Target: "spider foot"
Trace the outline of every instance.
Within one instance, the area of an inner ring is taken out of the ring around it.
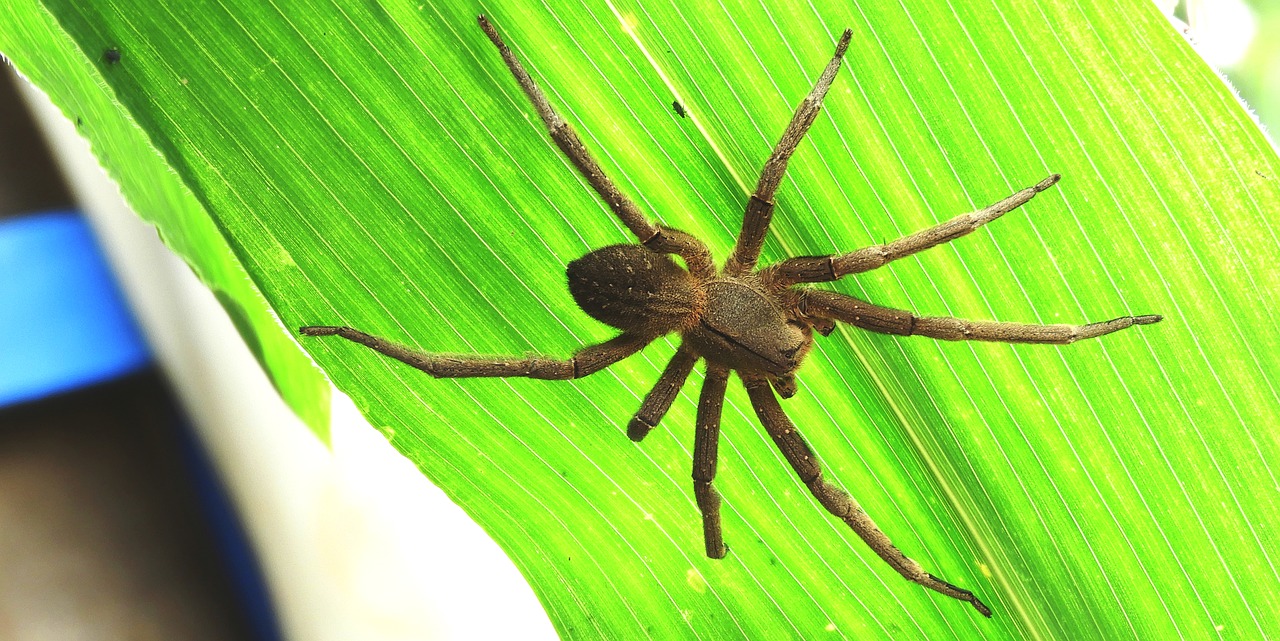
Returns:
[[[925,573],[929,578],[954,592],[947,595],[962,601],[970,603],[977,611],[985,617],[991,618],[993,613],[991,609],[974,595],[971,591],[956,586],[931,574]]]
[[[787,375],[775,378],[770,381],[776,392],[784,399],[788,399],[796,395],[798,388],[794,376]]]
[[[1061,178],[1061,174],[1052,174],[1032,187],[1037,193],[1044,191],[1058,182]]]

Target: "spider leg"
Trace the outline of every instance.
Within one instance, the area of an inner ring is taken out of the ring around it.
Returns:
[[[947,596],[969,603],[984,616],[991,617],[991,610],[970,591],[956,586],[925,572],[917,562],[905,556],[875,524],[861,507],[847,493],[823,479],[820,467],[812,452],[791,421],[783,411],[766,380],[761,378],[745,378],[744,382],[756,414],[785,457],[819,503],[831,513],[841,519],[884,561],[906,579]]]
[[[901,335],[920,335],[942,340],[968,340],[1012,343],[1067,344],[1108,334],[1136,325],[1154,324],[1162,320],[1160,315],[1127,316],[1105,321],[1079,325],[1056,324],[1045,325],[987,321],[972,321],[949,317],[918,317],[909,312],[875,305],[846,295],[821,290],[806,290],[800,304],[802,313],[847,323],[873,332]]]
[[[437,378],[518,377],[553,380],[567,380],[588,376],[637,352],[653,339],[647,337],[624,333],[603,343],[587,346],[579,350],[569,359],[556,359],[543,356],[499,357],[465,356],[419,352],[383,339],[348,327],[328,326],[306,326],[299,329],[300,334],[307,336],[338,336],[360,344],[412,366]]]
[[[1060,180],[1060,175],[1054,174],[1034,185],[1021,190],[998,202],[978,211],[962,214],[945,222],[885,244],[875,245],[845,254],[822,256],[799,257],[783,261],[772,268],[774,281],[781,285],[833,281],[846,275],[870,271],[890,262],[957,239],[1019,207]]]
[[[709,250],[690,234],[653,224],[605,173],[587,149],[575,131],[553,107],[518,59],[485,16],[480,15],[477,19],[480,26],[499,52],[510,71],[534,107],[558,147],[621,221],[642,244],[655,252],[679,254],[695,275],[713,277],[715,271]]]
[[[727,548],[723,542],[720,517],[720,496],[712,484],[716,472],[718,452],[718,442],[722,412],[729,373],[728,369],[708,361],[706,377],[701,391],[698,409],[692,472],[696,502],[702,515],[706,556],[717,559],[726,557]]]
[[[670,408],[698,359],[693,353],[685,349],[683,344],[672,357],[654,387],[649,391],[638,410],[628,425],[628,437],[638,443],[655,427]]]
[[[755,266],[771,221],[774,203],[772,199],[786,170],[790,158],[814,121],[821,108],[823,99],[836,75],[851,37],[851,30],[846,29],[839,40],[835,52],[810,93],[800,104],[761,172],[755,192],[750,196],[746,209],[743,222],[733,253],[727,263],[726,272],[733,275],[751,271]]]

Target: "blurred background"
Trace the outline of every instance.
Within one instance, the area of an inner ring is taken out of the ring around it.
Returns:
[[[1280,0],[1156,0],[1156,4],[1171,17],[1209,64],[1223,73],[1268,130],[1274,146],[1276,128],[1280,126]]]
[[[213,296],[126,206],[75,129],[39,92],[26,85],[6,64],[0,70],[0,329],[6,341],[0,351],[0,640],[85,639],[536,639],[556,636],[533,594],[496,545],[361,419],[348,400],[334,392],[331,447],[323,444],[284,406]],[[1280,0],[1155,0],[1174,25],[1224,75],[1271,133],[1280,127]]]

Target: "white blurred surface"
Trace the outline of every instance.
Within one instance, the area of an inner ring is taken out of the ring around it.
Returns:
[[[1209,64],[1218,69],[1233,67],[1242,60],[1257,33],[1257,24],[1252,9],[1242,0],[1188,0],[1187,5],[1188,24],[1191,29],[1197,50]]]
[[[76,195],[99,236],[155,352],[175,387],[236,505],[259,558],[285,638],[301,640],[498,639],[555,639],[554,630],[527,583],[491,539],[362,418],[346,396],[334,391],[331,451],[318,441],[282,402],[213,296],[159,240],[156,233],[131,212],[71,124],[38,91],[28,88],[26,94]]]

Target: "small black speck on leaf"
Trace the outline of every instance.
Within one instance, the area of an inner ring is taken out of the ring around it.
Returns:
[[[683,106],[679,101],[673,101],[672,106],[674,110],[677,115],[683,118],[687,117],[687,112]]]
[[[109,65],[114,65],[121,61],[121,54],[118,48],[114,47],[110,47],[103,51],[103,60]]]

